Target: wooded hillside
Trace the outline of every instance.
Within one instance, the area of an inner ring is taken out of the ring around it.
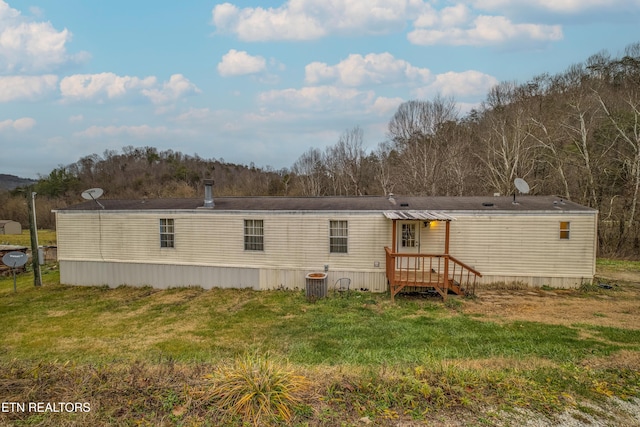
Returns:
[[[540,75],[525,83],[504,82],[493,88],[478,108],[461,117],[455,99],[440,97],[429,100],[411,100],[400,105],[388,124],[388,139],[369,152],[363,147],[376,145],[363,140],[363,131],[357,126],[346,130],[335,144],[324,150],[313,148],[302,154],[290,169],[271,170],[254,166],[236,165],[172,151],[159,151],[152,147],[124,147],[121,152],[107,151],[82,158],[73,164],[57,168],[37,182],[39,227],[54,227],[50,209],[81,201],[79,192],[90,187],[103,187],[107,198],[201,197],[203,178],[214,178],[216,195],[365,195],[393,193],[411,195],[509,195],[516,191],[513,182],[516,177],[524,178],[530,185],[532,194],[555,194],[599,210],[600,256],[638,257],[640,250],[640,230],[638,218],[640,191],[640,43],[634,43],[618,56],[600,52],[556,75]],[[0,217],[27,223],[26,203],[20,189],[0,194]]]

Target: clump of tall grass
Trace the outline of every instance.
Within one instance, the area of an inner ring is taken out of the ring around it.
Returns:
[[[223,363],[216,368],[213,373],[207,376],[212,382],[211,391],[208,397],[216,406],[220,416],[228,420],[239,419],[245,423],[250,423],[256,426],[269,424],[280,421],[289,422],[292,417],[294,409],[302,403],[302,394],[308,386],[308,380],[303,376],[295,374],[285,363],[273,359],[269,354],[250,353],[243,356],[229,363]]]

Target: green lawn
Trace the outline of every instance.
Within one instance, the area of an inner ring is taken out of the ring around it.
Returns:
[[[0,235],[0,245],[18,245],[22,246],[31,247],[30,234],[29,230],[27,229],[22,231],[22,234],[18,235]],[[38,243],[45,246],[52,245],[56,245],[56,239],[57,239],[55,230],[38,230]]]
[[[477,303],[474,299],[398,298],[394,305],[386,294],[355,293],[308,302],[302,292],[180,288],[165,290],[129,287],[78,287],[61,285],[56,264],[42,267],[43,286],[35,288],[31,273],[19,275],[16,293],[11,277],[0,278],[0,395],[4,401],[88,401],[92,407],[91,413],[63,415],[0,413],[0,425],[239,425],[247,425],[240,416],[229,417],[212,398],[222,383],[204,380],[219,367],[249,355],[262,355],[282,367],[280,372],[292,372],[306,377],[311,385],[292,408],[292,424],[300,426],[360,425],[363,417],[381,426],[394,426],[400,420],[438,424],[453,414],[466,425],[492,425],[505,416],[500,410],[524,409],[548,418],[565,409],[577,410],[579,421],[588,416],[611,417],[610,410],[598,406],[611,397],[640,399],[640,330],[637,325],[607,327],[586,323],[563,325],[526,321],[493,320],[463,312],[464,305]],[[636,272],[637,262],[598,260],[598,267]],[[620,290],[599,290],[575,296],[615,301]],[[44,233],[41,238],[44,244],[56,235]],[[23,244],[19,235],[10,244]],[[285,422],[271,420],[275,426]],[[606,303],[601,311],[606,316]]]
[[[215,367],[248,354],[265,355],[310,379],[313,392],[304,396],[293,412],[294,425],[340,425],[341,420],[352,420],[343,425],[354,425],[365,415],[378,425],[391,425],[400,418],[434,422],[452,409],[463,412],[473,425],[493,424],[485,408],[525,408],[547,416],[558,411],[614,396],[624,399],[640,396],[640,372],[625,359],[638,361],[640,352],[640,329],[600,327],[589,324],[564,326],[522,321],[489,321],[481,317],[466,315],[460,307],[474,300],[445,303],[438,299],[400,298],[392,305],[388,295],[356,293],[308,302],[302,292],[176,288],[162,291],[150,288],[75,287],[60,285],[56,265],[43,267],[43,287],[35,288],[30,273],[19,276],[17,293],[10,277],[0,279],[0,343],[0,395],[9,393],[17,401],[62,399],[70,393],[100,404],[100,409],[84,415],[92,425],[162,425],[168,417],[175,421],[164,425],[216,425],[223,422],[241,426],[243,421],[224,418],[211,400],[203,374],[215,371]],[[11,420],[18,425],[59,425],[61,417],[0,415],[0,422]],[[61,419],[73,425],[73,415]],[[593,359],[602,367],[591,368]]]
[[[598,258],[596,261],[596,266],[598,270],[607,270],[619,272],[640,272],[640,261],[624,260],[618,260],[602,258]]]
[[[400,366],[438,360],[492,358],[544,359],[557,363],[576,363],[588,356],[605,356],[624,349],[640,351],[640,331],[624,330],[596,333],[587,326],[562,326],[523,321],[494,323],[460,314],[447,308],[440,300],[401,300],[396,304],[391,304],[387,295],[353,294],[349,297],[327,298],[313,303],[307,302],[302,292],[234,290],[187,288],[179,288],[161,291],[150,288],[121,287],[114,289],[103,287],[73,287],[58,285],[58,270],[43,268],[43,288],[34,288],[27,275],[20,278],[18,291],[14,294],[11,278],[0,280],[0,300],[3,324],[0,335],[4,348],[0,360],[17,357],[23,360],[71,360],[94,363],[143,360],[150,362],[164,356],[180,361],[209,361],[239,354],[249,349],[276,354],[302,365],[381,365]]]

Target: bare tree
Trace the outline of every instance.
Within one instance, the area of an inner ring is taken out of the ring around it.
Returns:
[[[640,43],[627,47],[624,58],[612,62],[611,65],[614,70],[608,74],[613,76],[615,85],[610,85],[594,92],[597,100],[613,129],[616,137],[616,155],[620,160],[625,178],[625,186],[628,192],[629,201],[625,220],[621,227],[623,227],[622,238],[627,228],[624,223],[631,224],[635,221],[640,193],[640,78]]]
[[[572,147],[574,139],[572,135],[568,135],[567,125],[570,121],[571,114],[570,101],[577,82],[579,87],[580,76],[585,74],[582,66],[573,66],[564,74],[553,77],[541,76],[535,79],[538,83],[544,79],[543,85],[547,88],[540,96],[539,106],[533,109],[530,119],[532,124],[529,129],[529,135],[537,144],[540,149],[540,166],[536,168],[535,182],[540,184],[540,188],[543,192],[555,194],[562,194],[565,198],[570,199],[574,189],[570,182],[570,175],[572,167],[575,162],[575,151]]]
[[[491,89],[487,99],[482,108],[483,118],[483,126],[480,136],[484,150],[478,155],[486,170],[486,178],[492,190],[504,194],[510,194],[513,190],[513,180],[518,177],[527,177],[534,169],[536,159],[535,145],[530,137],[529,127],[530,123],[528,106],[523,97],[522,88],[511,82],[505,82]]]
[[[359,127],[355,127],[347,130],[341,135],[336,145],[329,149],[327,154],[328,158],[326,162],[334,167],[329,168],[333,171],[333,176],[343,189],[345,195],[362,195],[362,177],[364,160],[366,155],[363,148],[363,130]]]
[[[373,162],[375,180],[378,184],[381,190],[383,195],[387,195],[393,192],[396,184],[393,177],[394,167],[397,162],[397,153],[393,150],[392,145],[388,142],[382,142],[377,147],[373,154],[374,161]]]
[[[444,179],[442,171],[447,169],[447,145],[456,143],[444,138],[440,132],[447,123],[453,123],[457,122],[458,110],[455,101],[451,98],[443,98],[438,96],[432,101],[409,101],[400,105],[389,124],[389,136],[399,154],[399,162],[404,172],[403,183],[408,193],[416,195],[438,195]]]
[[[302,194],[306,196],[319,196],[324,194],[324,185],[323,185],[326,169],[323,163],[323,156],[320,150],[315,148],[311,148],[299,157],[291,168],[296,175],[301,184],[302,190]]]

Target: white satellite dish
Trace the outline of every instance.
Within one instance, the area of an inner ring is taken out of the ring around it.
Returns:
[[[82,192],[81,196],[85,199],[88,200],[95,200],[101,197],[104,193],[103,189],[99,188],[92,188]]]
[[[106,209],[104,207],[97,199],[101,197],[104,193],[103,189],[99,188],[92,188],[87,190],[86,190],[81,193],[82,198],[95,201],[102,209]]]
[[[530,188],[528,184],[524,179],[520,178],[516,178],[514,181],[515,186],[521,194],[528,194],[530,190]]]

